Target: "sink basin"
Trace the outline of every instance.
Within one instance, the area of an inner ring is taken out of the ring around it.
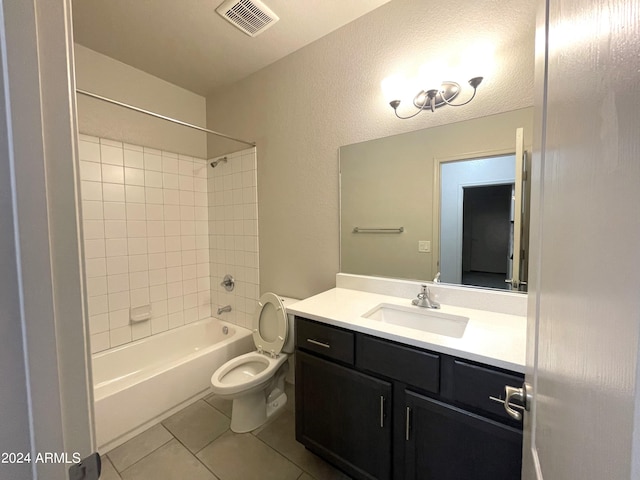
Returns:
[[[424,308],[383,303],[378,305],[363,315],[363,317],[373,320],[430,333],[447,336],[455,338],[462,338],[468,322],[468,317],[461,316],[444,313],[438,310]]]

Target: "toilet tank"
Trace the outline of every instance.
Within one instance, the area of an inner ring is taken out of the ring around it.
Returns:
[[[287,313],[288,319],[288,334],[287,339],[283,347],[282,351],[289,354],[293,353],[295,348],[294,321],[294,315]],[[289,297],[285,297],[278,295],[284,305],[285,309],[296,303],[300,301],[299,299],[294,299]]]

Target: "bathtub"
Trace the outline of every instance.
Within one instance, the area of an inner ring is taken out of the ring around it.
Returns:
[[[202,320],[106,351],[93,355],[94,402],[96,438],[99,452],[105,453],[210,392],[210,378],[214,371],[231,358],[253,350],[254,346],[250,330],[212,318]],[[224,326],[228,330],[225,335]]]

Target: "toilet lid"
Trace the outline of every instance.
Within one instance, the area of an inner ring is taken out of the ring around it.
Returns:
[[[284,305],[280,298],[273,293],[268,292],[260,297],[254,316],[252,328],[254,342],[258,350],[277,355],[281,352],[284,345],[287,339],[288,331],[288,319]]]

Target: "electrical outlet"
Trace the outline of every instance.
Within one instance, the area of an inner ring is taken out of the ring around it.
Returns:
[[[418,242],[418,252],[421,253],[429,253],[431,252],[431,248],[430,241],[422,241],[422,240]]]

